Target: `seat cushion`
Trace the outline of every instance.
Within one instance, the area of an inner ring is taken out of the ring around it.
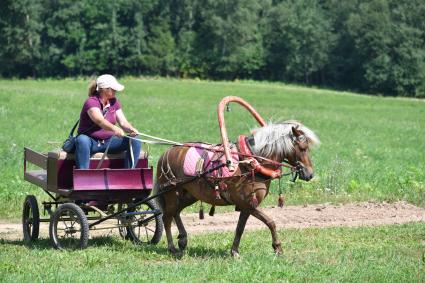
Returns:
[[[64,159],[71,160],[75,160],[75,154],[71,154],[64,151],[53,151],[48,153],[48,157],[51,158],[58,160],[66,160]],[[119,153],[108,153],[105,158],[106,159],[125,159],[125,155],[126,151]],[[91,156],[90,160],[102,159],[103,154],[102,152],[95,154]],[[139,159],[146,159],[148,156],[147,152],[141,151],[140,154]]]

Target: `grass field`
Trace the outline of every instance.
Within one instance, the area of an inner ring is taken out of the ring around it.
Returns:
[[[233,260],[228,253],[234,233],[212,234],[190,237],[188,251],[181,259],[174,259],[168,255],[163,240],[156,247],[136,246],[115,237],[98,238],[90,241],[87,250],[66,253],[53,250],[48,240],[42,240],[29,249],[20,242],[0,240],[0,282],[148,282],[324,282],[425,282],[425,225],[417,224],[384,226],[371,228],[332,228],[322,229],[286,230],[279,233],[284,249],[284,255],[277,257],[272,253],[269,231],[264,230],[245,234],[241,243],[241,259]]]
[[[346,202],[362,200],[405,200],[425,207],[425,101],[406,99],[374,97],[271,83],[185,81],[166,79],[123,79],[127,91],[119,96],[127,117],[142,132],[178,141],[195,141],[220,142],[215,108],[222,97],[230,95],[241,96],[253,105],[266,120],[280,121],[290,119],[297,119],[313,129],[321,139],[322,145],[311,153],[316,167],[316,177],[310,182],[285,183],[287,204],[330,202]],[[42,239],[29,249],[20,241],[0,240],[0,282],[41,281],[45,282],[112,281],[138,282],[143,281],[185,282],[198,281],[270,282],[281,281],[425,282],[425,223],[375,227],[278,230],[285,250],[283,257],[275,257],[272,252],[269,232],[265,230],[243,234],[240,251],[243,257],[240,261],[231,259],[228,254],[234,233],[189,235],[188,252],[178,261],[167,254],[164,239],[155,247],[135,246],[118,238],[110,237],[92,239],[87,250],[72,252],[59,252],[52,249],[48,239]],[[87,80],[50,80],[40,81],[0,80],[0,167],[0,219],[17,220],[21,215],[21,206],[26,194],[35,194],[39,200],[47,199],[41,190],[23,180],[23,147],[27,146],[39,151],[47,151],[59,148],[59,144],[49,144],[50,141],[62,142],[77,118],[82,104],[86,97]],[[233,141],[239,134],[247,134],[256,123],[245,110],[236,105],[225,115],[230,137]],[[159,156],[166,148],[162,146],[150,146],[150,163],[154,165]],[[274,182],[271,195],[266,200],[264,205],[275,204],[278,185]]]
[[[205,82],[192,80],[186,81],[166,79],[150,80],[123,79],[127,91],[119,96],[127,118],[142,132],[178,141],[205,141],[215,143],[220,141],[216,110],[216,106],[222,97],[230,95],[240,96],[252,104],[266,120],[278,121],[290,119],[297,119],[313,129],[321,139],[322,145],[312,152],[317,176],[310,182],[284,183],[288,204],[323,202],[345,202],[371,199],[392,201],[403,199],[421,206],[425,206],[425,101],[407,99],[375,97],[271,83],[241,82]],[[47,151],[58,148],[60,144],[49,144],[50,140],[60,142],[64,140],[73,124],[78,117],[81,106],[87,95],[88,80],[48,80],[42,81],[0,80],[0,98],[3,102],[0,108],[0,201],[0,218],[18,218],[25,194],[32,193],[41,198],[45,197],[41,190],[23,181],[23,147],[28,146],[38,151]],[[249,133],[249,129],[257,126],[255,121],[240,105],[234,105],[231,112],[226,114],[226,121],[230,138],[235,141],[237,135]],[[151,164],[155,164],[159,156],[166,148],[162,146],[150,146]],[[277,188],[276,181],[272,186],[272,197],[267,198],[265,204],[275,204]]]

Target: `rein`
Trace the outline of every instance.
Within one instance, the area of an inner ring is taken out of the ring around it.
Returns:
[[[238,139],[237,145],[240,149],[236,153],[241,156],[248,158],[250,164],[256,172],[269,177],[272,179],[279,178],[286,176],[293,175],[292,181],[294,182],[298,178],[299,172],[302,168],[302,164],[297,160],[295,166],[291,165],[286,159],[282,162],[278,162],[274,160],[257,155],[252,154],[251,150],[250,150],[245,141],[245,136],[241,135]],[[128,136],[128,138],[140,141],[144,143],[151,144],[173,145],[175,146],[192,147],[209,151],[219,153],[225,153],[224,149],[207,148],[189,143],[182,144],[182,143],[164,139],[146,134],[138,132],[137,135],[147,137],[151,139],[151,140],[144,139]],[[261,163],[266,162],[271,165],[276,167],[276,170],[264,167]],[[279,169],[282,167],[288,168],[292,171],[288,173],[284,173]],[[223,165],[228,165],[229,161],[228,161]],[[239,162],[244,164],[244,161]],[[261,159],[261,162],[257,161]]]
[[[237,145],[239,149],[236,153],[240,156],[246,157],[249,159],[246,161],[241,161],[238,163],[246,163],[248,161],[255,171],[272,179],[279,178],[283,176],[293,175],[295,171],[295,176],[293,179],[294,182],[298,176],[298,171],[302,169],[302,165],[297,161],[295,166],[291,165],[288,161],[280,162],[275,161],[271,159],[256,155],[252,154],[245,142],[245,136],[240,136]],[[186,143],[180,146],[187,147],[191,147],[205,150],[217,153],[223,153],[226,151],[223,149],[214,149],[214,148],[198,146],[198,145],[190,143]],[[269,168],[265,168],[257,159],[268,163],[277,168],[284,167],[291,169],[291,172],[287,173],[282,173],[280,169],[273,170]]]

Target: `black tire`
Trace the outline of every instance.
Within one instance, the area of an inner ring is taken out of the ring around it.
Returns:
[[[136,207],[134,210],[128,211],[129,213],[134,212],[140,212],[145,214],[132,215],[128,217],[127,224],[128,222],[127,231],[127,237],[131,240],[136,244],[152,244],[154,245],[158,243],[162,237],[163,229],[162,213],[157,203],[152,199],[147,202]],[[146,223],[140,223],[146,219],[151,219]]]
[[[88,220],[82,209],[74,203],[66,203],[59,206],[52,216],[50,220],[49,232],[53,247],[62,250],[68,250],[83,249],[87,247],[89,232]]]
[[[22,222],[23,226],[23,235],[25,243],[29,243],[37,240],[39,235],[39,229],[40,221],[38,205],[35,196],[31,195],[27,195],[24,201],[23,208]]]

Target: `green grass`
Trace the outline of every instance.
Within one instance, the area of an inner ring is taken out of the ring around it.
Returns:
[[[19,241],[0,240],[0,281],[9,282],[91,282],[145,282],[211,282],[306,282],[423,282],[425,278],[425,223],[358,228],[294,229],[282,230],[278,233],[284,248],[284,256],[277,257],[272,253],[270,231],[262,230],[243,234],[240,251],[243,258],[236,260],[232,259],[229,254],[233,233],[212,234],[197,236],[190,235],[188,250],[181,259],[174,259],[167,253],[164,240],[156,246],[134,246],[130,243],[115,237],[96,238],[89,241],[89,247],[84,251],[62,252],[51,249],[48,239],[42,239],[31,247],[26,247]]]
[[[344,202],[373,199],[391,201],[403,199],[421,206],[425,206],[425,101],[410,99],[376,97],[272,83],[242,82],[207,82],[192,80],[152,79],[123,79],[127,91],[119,96],[128,119],[142,132],[177,141],[203,141],[216,143],[220,142],[216,108],[221,98],[230,95],[240,96],[252,104],[265,119],[274,121],[296,119],[313,129],[321,139],[322,145],[311,153],[316,169],[316,178],[308,183],[300,181],[294,184],[284,181],[288,204],[327,202]],[[48,144],[49,141],[62,142],[78,117],[82,104],[86,97],[88,80],[69,80],[0,80],[0,165],[0,218],[19,218],[23,198],[27,193],[36,194],[38,198],[46,198],[41,190],[23,180],[23,147],[27,146],[39,151],[47,151],[58,148],[59,144]],[[255,121],[240,105],[233,105],[231,113],[226,113],[226,121],[230,139],[235,140],[238,134],[248,134],[250,128],[257,126]],[[149,146],[151,164],[155,164],[160,154],[167,149],[163,146]],[[272,194],[263,205],[276,204],[277,182],[272,183]]]
[[[266,120],[297,119],[313,129],[322,140],[322,145],[311,153],[316,167],[316,178],[310,182],[284,183],[288,204],[369,200],[406,200],[425,207],[425,102],[420,100],[375,97],[271,83],[241,82],[205,82],[193,80],[145,79],[125,79],[126,93],[119,96],[127,117],[142,132],[178,141],[195,141],[220,142],[215,109],[221,98],[228,95],[241,96],[253,105]],[[87,250],[72,252],[59,252],[52,249],[48,239],[42,239],[31,247],[25,247],[21,241],[0,240],[0,282],[50,281],[124,281],[129,282],[152,281],[178,282],[197,281],[273,282],[278,281],[294,281],[425,282],[425,223],[357,228],[297,229],[279,230],[285,253],[283,257],[275,257],[272,252],[269,231],[247,232],[242,238],[240,251],[243,256],[241,260],[234,260],[228,256],[234,233],[211,234],[198,236],[190,235],[188,250],[182,259],[176,260],[168,255],[164,238],[156,247],[136,246],[117,238],[109,237],[91,239]],[[23,147],[28,146],[38,151],[50,151],[60,146],[47,143],[51,141],[62,142],[77,118],[86,94],[87,80],[0,80],[0,170],[0,218],[16,220],[20,217],[22,203],[26,194],[35,194],[39,200],[47,199],[41,189],[23,181]],[[236,104],[226,116],[230,138],[234,140],[238,134],[247,134],[256,123],[245,110]],[[163,146],[150,146],[150,164],[155,164],[159,156],[167,148]],[[266,199],[264,205],[276,204],[277,183],[273,182],[271,196]]]

